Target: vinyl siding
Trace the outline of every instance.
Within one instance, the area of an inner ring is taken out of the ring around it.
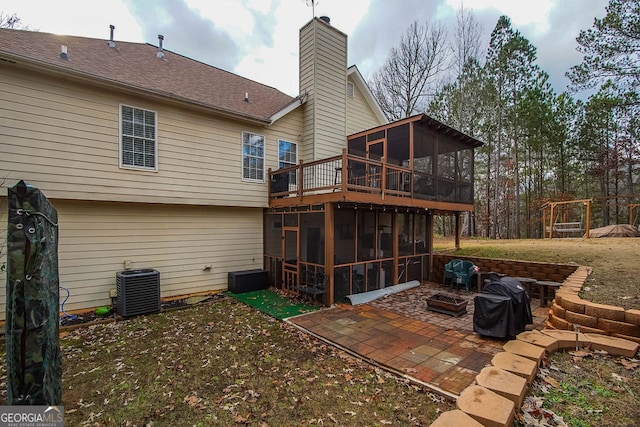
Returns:
[[[303,119],[301,109],[295,110],[269,127],[236,122],[158,101],[144,100],[134,96],[53,78],[0,64],[0,176],[7,179],[6,185],[22,179],[44,191],[50,198],[84,200],[227,206],[267,207],[266,170],[278,167],[278,137],[299,142]],[[119,168],[119,111],[120,103],[157,112],[158,172]],[[242,182],[242,131],[264,135],[266,139],[265,183]]]
[[[355,133],[378,126],[382,124],[375,115],[370,106],[365,100],[363,94],[355,83],[352,81],[354,89],[354,94],[353,98],[347,97],[347,109],[346,113],[347,121],[347,135]]]
[[[301,29],[300,62],[300,88],[303,93],[306,89],[310,99],[304,107],[305,115],[304,142],[312,141],[312,146],[305,147],[316,160],[340,154],[342,149],[346,146],[346,80],[347,40],[346,35],[331,26],[317,20],[313,20],[306,26]]]
[[[167,297],[227,288],[227,272],[233,271],[262,268],[263,250],[262,210],[258,208],[242,208],[154,205],[131,203],[80,202],[50,199],[59,214],[59,263],[60,285],[70,290],[71,296],[64,306],[67,311],[111,304],[108,291],[115,287],[116,273],[123,270],[125,261],[131,261],[133,269],[150,268],[160,271],[161,297]],[[0,277],[0,315],[4,320],[5,310],[6,277]],[[6,235],[6,221],[2,222],[0,232]],[[211,265],[211,271],[202,271],[207,265]],[[61,292],[63,298],[67,293]]]

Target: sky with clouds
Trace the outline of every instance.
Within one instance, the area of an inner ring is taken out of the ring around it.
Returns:
[[[109,25],[115,25],[115,40],[158,44],[157,34],[164,35],[164,48],[169,50],[274,87],[292,96],[298,93],[298,43],[299,29],[314,16],[330,16],[332,25],[348,35],[348,65],[356,65],[366,79],[386,61],[390,49],[396,45],[412,21],[438,20],[453,33],[457,8],[463,3],[465,8],[471,10],[483,29],[482,47],[487,48],[490,34],[500,15],[509,15],[514,29],[519,30],[537,49],[539,66],[549,74],[556,93],[564,91],[568,82],[564,74],[572,66],[581,62],[581,56],[576,50],[576,38],[580,30],[592,27],[594,18],[604,16],[608,0],[331,0],[316,0],[312,9],[310,0],[112,0],[96,2],[84,0],[1,0],[0,11],[5,15],[16,13],[30,29],[52,33],[109,39]]]

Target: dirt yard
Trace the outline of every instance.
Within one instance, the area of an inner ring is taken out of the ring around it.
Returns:
[[[462,255],[521,260],[576,264],[593,267],[593,273],[587,280],[581,294],[582,298],[599,303],[620,306],[626,309],[640,309],[640,238],[600,238],[594,239],[565,238],[561,239],[548,239],[496,240],[474,239],[462,240],[460,250],[454,253]],[[454,249],[453,239],[436,239],[433,246],[436,251]]]

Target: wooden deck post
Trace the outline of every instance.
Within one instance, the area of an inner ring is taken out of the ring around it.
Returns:
[[[392,214],[392,241],[393,249],[392,247],[393,257],[393,270],[392,285],[398,284],[398,278],[399,256],[399,234],[398,215],[397,208]]]
[[[427,216],[427,227],[428,233],[427,237],[428,241],[427,242],[427,248],[429,255],[429,268],[427,280],[431,281],[433,276],[432,274],[433,270],[433,214],[429,213]]]
[[[588,200],[585,202],[586,206],[585,229],[585,237],[587,240],[590,236],[590,228],[591,208],[591,200]]]
[[[324,217],[325,239],[324,256],[325,254],[325,274],[328,278],[327,285],[327,291],[325,294],[325,305],[329,306],[333,303],[334,295],[334,259],[335,253],[334,212],[335,204],[328,202],[324,202]]]
[[[456,210],[455,215],[455,249],[458,250],[460,249],[460,234],[461,230],[460,221],[460,212]]]
[[[343,147],[342,151],[341,170],[341,192],[343,195],[346,194],[347,189],[348,171],[348,164],[347,149]]]

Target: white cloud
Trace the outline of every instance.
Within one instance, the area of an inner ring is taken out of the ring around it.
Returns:
[[[109,25],[116,26],[115,35],[116,39],[125,41],[142,42],[143,38],[140,27],[124,3],[117,1],[88,2],[84,0],[67,0],[45,1],[23,0],[3,0],[0,11],[6,14],[17,14],[24,25],[28,25],[30,29],[59,34],[108,39],[110,31]]]
[[[558,0],[537,0],[533,1],[511,0],[446,0],[446,4],[455,9],[459,8],[462,3],[466,9],[480,10],[487,9],[494,9],[502,14],[509,16],[512,22],[515,27],[534,25],[537,31],[544,34],[549,28],[549,12]]]
[[[253,33],[254,27],[254,20],[250,11],[243,2],[235,0],[217,0],[213,2],[209,0],[186,0],[187,5],[191,8],[198,11],[202,17],[208,19],[219,28],[239,39],[248,37]],[[264,0],[265,4],[270,2]]]

